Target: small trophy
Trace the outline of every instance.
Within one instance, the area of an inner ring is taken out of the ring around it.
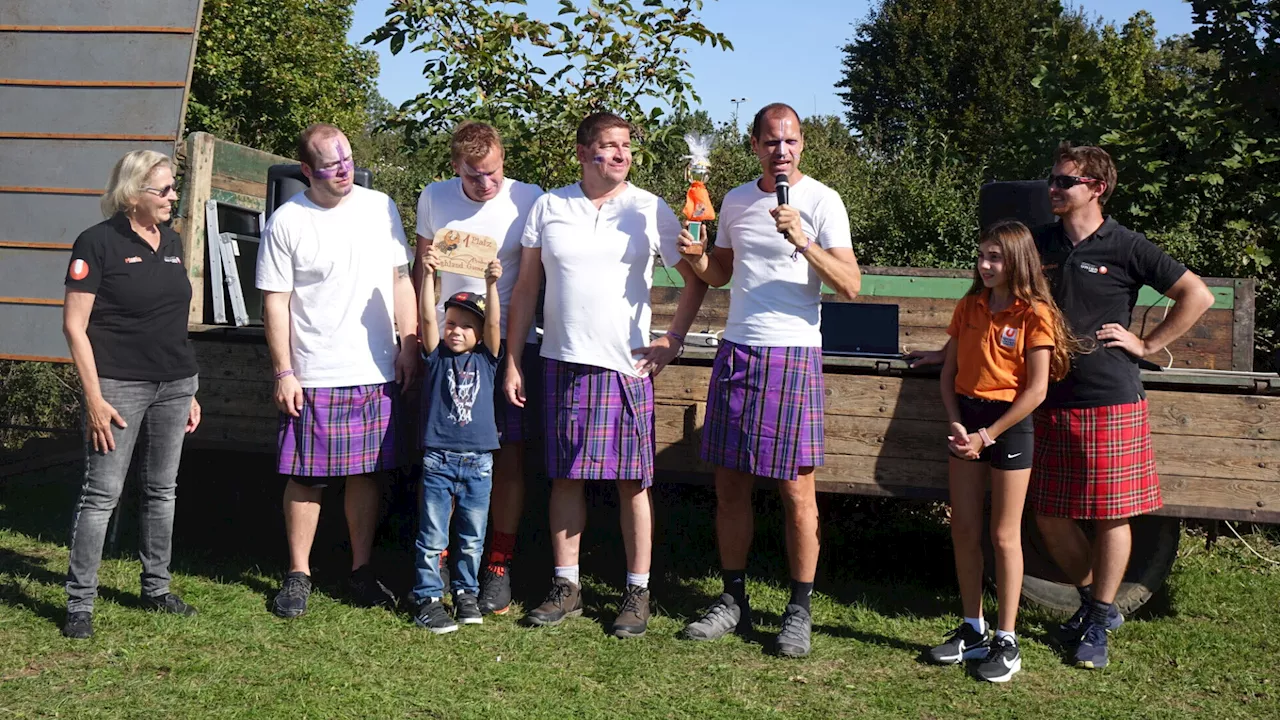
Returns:
[[[713,136],[690,133],[684,135],[684,139],[690,151],[690,155],[686,156],[690,161],[686,171],[686,177],[690,184],[686,196],[686,202],[683,208],[683,214],[689,222],[688,230],[694,241],[693,254],[702,254],[701,228],[702,222],[714,220],[716,216],[705,183],[709,179],[710,165],[709,157],[713,142]]]

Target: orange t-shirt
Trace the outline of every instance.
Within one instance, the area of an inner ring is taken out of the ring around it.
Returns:
[[[956,342],[957,356],[957,371],[954,387],[956,393],[976,398],[1012,402],[1026,379],[1026,351],[1038,347],[1052,347],[1055,343],[1052,319],[1046,307],[1041,305],[1034,308],[1018,298],[1007,308],[993,315],[988,308],[989,289],[979,294],[964,296],[957,305],[947,332]]]

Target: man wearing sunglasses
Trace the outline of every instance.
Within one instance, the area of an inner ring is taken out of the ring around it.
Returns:
[[[1092,669],[1108,665],[1107,633],[1124,622],[1113,602],[1129,561],[1131,545],[1129,518],[1151,512],[1163,506],[1151,443],[1146,396],[1139,376],[1138,359],[1158,353],[1187,331],[1215,301],[1203,280],[1141,235],[1104,216],[1104,206],[1116,186],[1116,166],[1104,149],[1062,144],[1048,182],[1051,208],[1061,221],[1042,232],[1037,242],[1054,297],[1072,330],[1094,349],[1074,358],[1069,376],[1051,386],[1045,401],[1034,417],[1035,454],[1029,500],[1052,557],[1077,587],[1081,598],[1080,610],[1062,627],[1067,641],[1075,644],[1075,665]],[[1162,322],[1143,339],[1128,330],[1138,292],[1147,284],[1176,302]],[[1092,544],[1080,527],[1079,519],[1095,522]]]

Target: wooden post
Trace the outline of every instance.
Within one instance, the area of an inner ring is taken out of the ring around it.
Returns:
[[[205,271],[208,260],[206,248],[204,207],[210,197],[214,150],[214,137],[206,133],[193,133],[187,139],[187,154],[186,181],[183,188],[182,206],[184,219],[181,232],[188,273],[192,288],[192,297],[189,313],[189,324],[194,325],[204,324],[204,297]]]
[[[1250,279],[1235,279],[1232,334],[1232,371],[1253,371],[1254,350],[1254,320],[1256,280]]]

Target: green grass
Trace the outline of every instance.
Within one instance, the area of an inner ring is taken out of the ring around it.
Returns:
[[[947,531],[928,504],[823,498],[825,553],[814,603],[817,627],[812,658],[788,662],[767,653],[786,597],[783,587],[754,577],[783,578],[776,501],[762,492],[751,590],[761,631],[756,637],[698,644],[675,639],[681,624],[719,589],[713,573],[712,498],[704,488],[663,488],[658,498],[660,532],[654,591],[657,615],[644,639],[621,641],[604,634],[615,610],[622,567],[609,491],[596,491],[586,542],[586,617],[547,630],[521,627],[513,614],[439,638],[414,627],[404,615],[348,607],[330,593],[344,573],[339,504],[329,501],[316,552],[318,590],[305,617],[279,621],[264,608],[280,577],[284,551],[277,513],[279,484],[260,463],[209,455],[188,459],[180,491],[174,588],[201,611],[194,619],[147,614],[136,606],[138,563],[125,552],[134,546],[129,505],[117,555],[104,561],[93,641],[73,642],[59,636],[67,555],[65,530],[76,489],[73,469],[0,480],[0,717],[306,717],[525,718],[775,717],[1036,718],[1280,717],[1280,572],[1249,555],[1238,541],[1223,539],[1207,551],[1203,537],[1188,534],[1168,588],[1113,637],[1113,666],[1091,673],[1067,667],[1051,639],[1055,618],[1029,607],[1020,620],[1025,670],[1005,687],[977,682],[960,667],[938,668],[921,663],[920,654],[958,621]],[[519,598],[538,601],[550,566],[542,523],[532,512],[521,540],[526,576],[517,576]],[[380,540],[380,559],[387,576],[404,586],[409,569],[394,522]],[[1247,537],[1267,555],[1280,557],[1280,548],[1259,533]],[[544,497],[531,492],[530,507],[545,507]]]

